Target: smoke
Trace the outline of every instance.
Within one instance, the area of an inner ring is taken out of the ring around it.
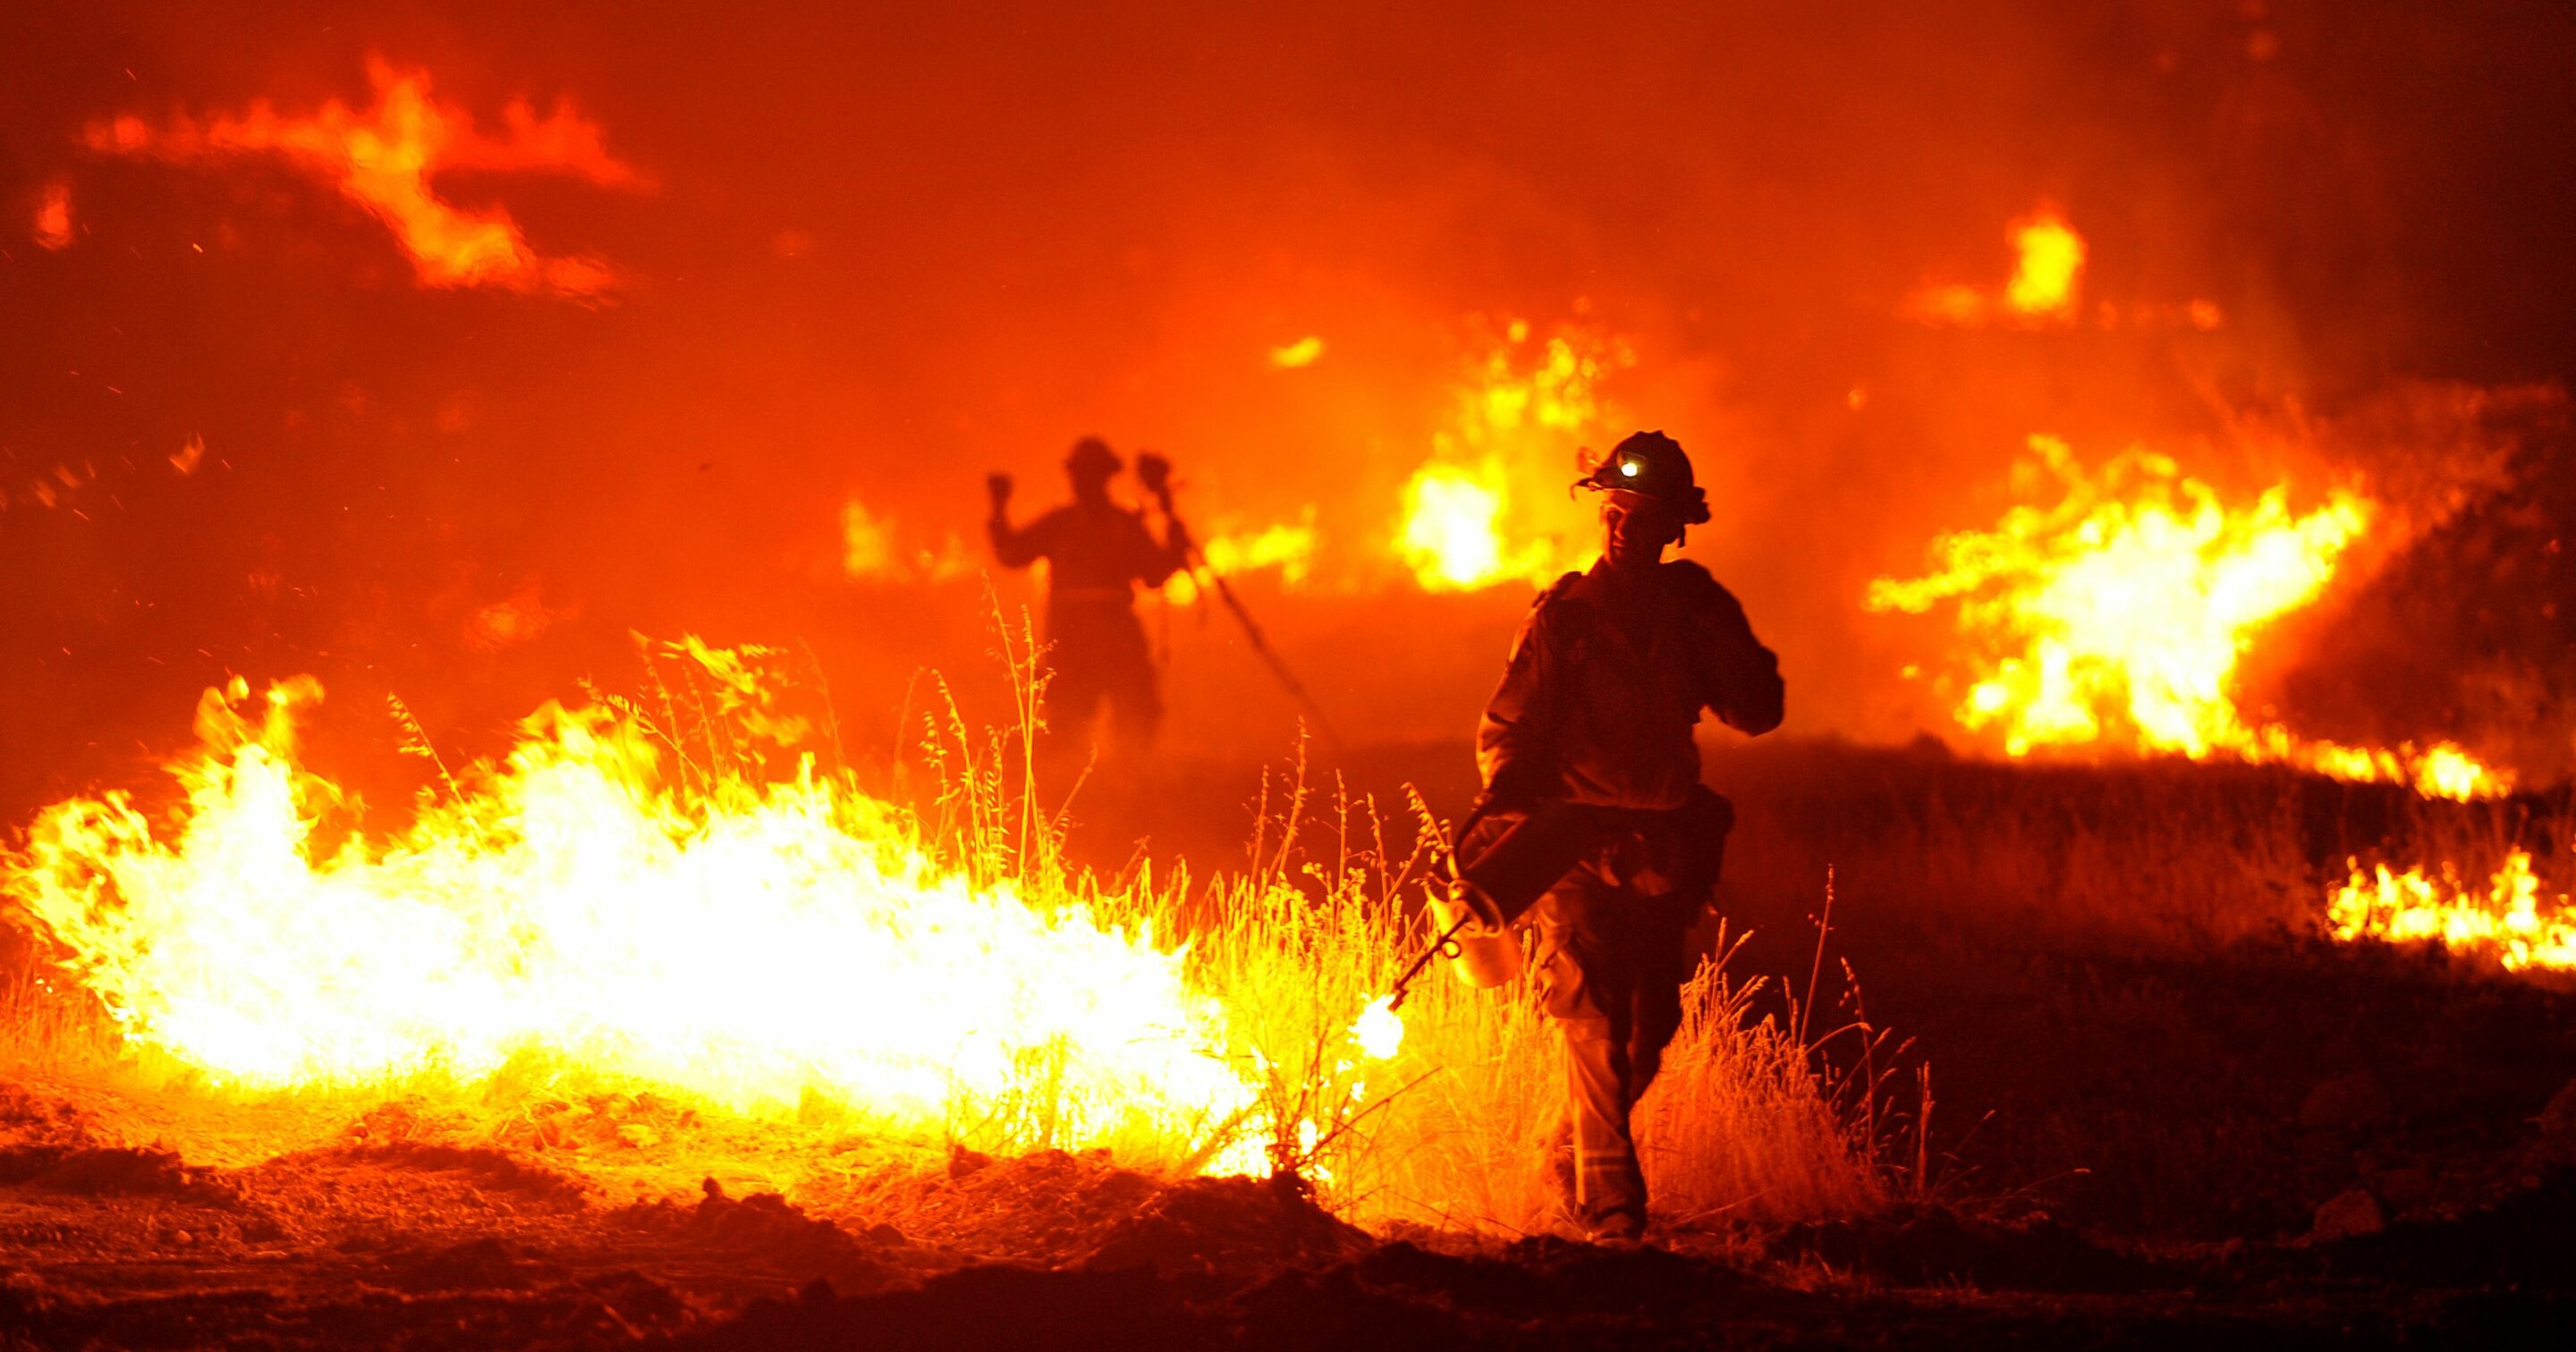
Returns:
[[[1319,560],[1306,591],[1245,584],[1276,642],[1355,739],[1457,734],[1473,719],[1527,593],[1421,597],[1390,559],[1396,506],[1496,318],[1599,325],[1635,350],[1603,399],[1692,448],[1717,511],[1692,543],[1785,657],[1796,731],[1900,738],[1928,724],[1894,674],[1910,654],[1856,604],[1869,576],[1912,568],[1940,530],[1990,520],[2030,433],[2111,452],[2137,442],[2208,448],[2211,478],[2332,475],[2333,449],[2236,436],[2248,417],[2340,419],[2413,379],[2487,388],[2565,380],[2576,365],[2576,274],[2554,243],[2572,188],[2562,82],[2576,21],[2539,3],[2454,11],[2227,3],[2076,11],[2053,5],[1650,5],[1573,17],[1559,6],[1003,7],[881,16],[814,2],[738,14],[674,5],[20,5],[0,25],[0,204],[67,184],[81,233],[59,251],[0,220],[0,493],[0,801],[25,802],[97,777],[223,674],[317,671],[356,708],[393,689],[436,731],[473,743],[581,675],[626,662],[629,630],[809,644],[864,735],[890,742],[925,663],[978,687],[993,607],[974,578],[857,587],[844,573],[853,500],[909,549],[977,548],[981,475],[1007,469],[1042,497],[1064,447],[1086,431],[1174,456],[1191,512],[1257,525],[1314,520]],[[396,241],[332,187],[281,164],[172,167],[87,153],[80,129],[103,118],[367,103],[369,55],[432,74],[439,95],[491,122],[511,100],[566,97],[658,191],[643,197],[518,176],[459,174],[437,186],[464,208],[504,207],[538,253],[602,260],[622,285],[606,302],[420,286]],[[2522,438],[2504,486],[2426,526],[2353,613],[2436,611],[2494,566],[2556,536],[2558,442]],[[2459,636],[2463,661],[2375,693],[2284,673],[2284,692],[2329,720],[2496,721],[2565,644],[2561,620],[2536,613]],[[1205,607],[1148,618],[1172,653],[1176,741],[1284,747],[1296,710]],[[2015,266],[2005,227],[2050,203],[2087,244],[2078,319],[2050,328],[1928,326],[1905,307],[1927,283],[2003,284]],[[992,595],[1008,615],[1036,594],[1007,576]],[[1323,345],[1305,366],[1271,359],[1310,335]],[[2165,323],[2202,301],[2222,324]]]

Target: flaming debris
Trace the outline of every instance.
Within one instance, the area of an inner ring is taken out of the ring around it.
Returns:
[[[601,128],[561,101],[542,119],[524,99],[503,108],[504,135],[485,135],[464,108],[432,99],[426,71],[399,71],[380,59],[369,60],[375,103],[361,113],[334,99],[304,117],[282,115],[263,99],[246,110],[201,121],[181,114],[161,128],[130,114],[88,127],[84,138],[94,151],[190,165],[248,155],[276,155],[327,182],[389,227],[412,261],[420,284],[435,287],[486,286],[573,296],[598,296],[615,281],[606,265],[588,258],[542,256],[533,249],[505,207],[463,208],[438,195],[432,181],[448,171],[561,172],[602,187],[640,188],[642,176],[607,152]]]
[[[2309,512],[2293,512],[2286,483],[2233,507],[2167,457],[2134,447],[2088,475],[2061,439],[2034,435],[2029,446],[2063,495],[2055,506],[2016,505],[1992,531],[1963,531],[1936,542],[1937,570],[1918,579],[1875,579],[1864,598],[1869,610],[1921,613],[1951,601],[1970,650],[1965,657],[1967,688],[1953,715],[1963,728],[1995,735],[2013,758],[2046,747],[2130,746],[2203,760],[2215,754],[2294,764],[2339,778],[2405,783],[2426,794],[2462,799],[2504,791],[2510,783],[2457,746],[2361,748],[2303,739],[2279,724],[2250,722],[2236,706],[2232,685],[2237,666],[2265,624],[2314,601],[2325,590],[2346,550],[2369,530],[2377,508],[2360,494],[2339,488]]]
[[[2493,959],[2509,972],[2537,968],[2576,971],[2576,905],[2563,893],[2543,911],[2531,854],[2517,847],[2491,877],[2482,896],[2461,880],[2452,866],[2444,865],[2438,879],[2427,877],[2420,866],[2399,875],[2384,863],[2367,873],[2353,860],[2350,878],[2329,898],[2328,917],[2336,940],[2378,939],[2400,943],[2437,943],[2454,952]]]
[[[1563,491],[1578,439],[1606,435],[1611,419],[1597,390],[1608,373],[1636,363],[1628,345],[1586,328],[1568,325],[1536,345],[1528,322],[1511,320],[1458,393],[1445,427],[1433,435],[1433,454],[1405,486],[1395,550],[1427,591],[1473,590],[1514,581],[1542,584],[1588,560],[1592,542],[1584,512],[1567,504]]]

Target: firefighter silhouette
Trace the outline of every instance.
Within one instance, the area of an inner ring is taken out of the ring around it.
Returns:
[[[1710,513],[1681,446],[1659,432],[1640,432],[1623,441],[1579,483],[1603,494],[1604,554],[1588,572],[1567,574],[1541,594],[1519,630],[1502,680],[1479,723],[1478,757],[1484,792],[1464,854],[1474,856],[1537,812],[1589,823],[1580,862],[1562,875],[1534,909],[1541,1002],[1564,1038],[1568,1071],[1565,1114],[1549,1152],[1549,1172],[1571,1219],[1592,1238],[1634,1239],[1646,1225],[1646,1190],[1630,1129],[1630,1112],[1654,1078],[1681,1019],[1680,990],[1690,973],[1689,932],[1709,903],[1734,813],[1727,801],[1702,785],[1693,729],[1704,708],[1749,735],[1767,732],[1781,721],[1783,689],[1774,655],[1756,639],[1739,602],[1699,564],[1662,557]]]
[[[1087,729],[1105,703],[1118,742],[1138,749],[1150,743],[1163,713],[1156,670],[1134,604],[1136,586],[1158,587],[1186,562],[1190,540],[1177,521],[1166,521],[1163,540],[1156,540],[1138,511],[1117,504],[1108,487],[1125,465],[1097,436],[1078,441],[1064,463],[1073,500],[1017,528],[1010,521],[1011,476],[997,473],[987,477],[992,510],[987,526],[998,562],[1021,569],[1042,558],[1049,564],[1045,630],[1050,678],[1045,697],[1049,730],[1068,739]]]

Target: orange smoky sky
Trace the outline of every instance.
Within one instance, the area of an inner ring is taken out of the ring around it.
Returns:
[[[1697,456],[1717,512],[1689,548],[1739,592],[1790,674],[1793,732],[1898,739],[1931,725],[1897,674],[1909,639],[1859,604],[1870,578],[1920,568],[1940,533],[1992,523],[2034,434],[2107,456],[2150,443],[2223,486],[2324,488],[2350,472],[2435,498],[2454,458],[2507,464],[2341,611],[2301,652],[2438,623],[2453,660],[2411,701],[2353,685],[2344,662],[2279,663],[2266,679],[2347,723],[2471,718],[2460,670],[2540,670],[2556,564],[2498,581],[2494,562],[2554,539],[2555,385],[2576,369],[2576,270],[2557,243],[2576,182],[2564,88],[2576,17],[2536,1],[2459,10],[2297,3],[1850,5],[714,6],[656,3],[151,5],[14,4],[0,21],[0,202],[21,203],[0,261],[0,798],[24,802],[98,773],[223,675],[315,672],[359,706],[385,690],[468,743],[627,652],[630,631],[809,646],[854,714],[851,736],[892,742],[917,670],[989,665],[979,526],[985,472],[1013,471],[1035,509],[1079,434],[1171,455],[1187,512],[1253,541],[1311,529],[1314,566],[1300,585],[1248,572],[1243,592],[1352,738],[1463,736],[1529,589],[1426,593],[1395,551],[1398,512],[1505,326],[1599,335],[1635,356],[1601,378],[1599,420],[1538,442],[1551,457],[1640,426],[1670,430]],[[1170,661],[1176,741],[1269,752],[1289,744],[1295,713],[1209,606],[1147,610]],[[2049,323],[1922,323],[1917,299],[1939,287],[2005,306],[2024,266],[2012,232],[2044,214],[2080,241]],[[78,220],[65,248],[37,241],[53,184]],[[854,582],[852,521],[894,581]],[[1012,575],[989,594],[1011,613],[1037,593]]]

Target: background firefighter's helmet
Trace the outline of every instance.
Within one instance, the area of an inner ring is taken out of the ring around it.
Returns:
[[[1679,514],[1683,525],[1701,524],[1711,520],[1704,491],[1696,486],[1690,461],[1679,443],[1660,431],[1639,431],[1624,439],[1577,481],[1577,486],[1596,490],[1633,493],[1668,504]]]
[[[1077,441],[1064,462],[1064,468],[1077,475],[1089,473],[1105,476],[1116,473],[1124,467],[1124,461],[1098,436],[1088,436]]]

